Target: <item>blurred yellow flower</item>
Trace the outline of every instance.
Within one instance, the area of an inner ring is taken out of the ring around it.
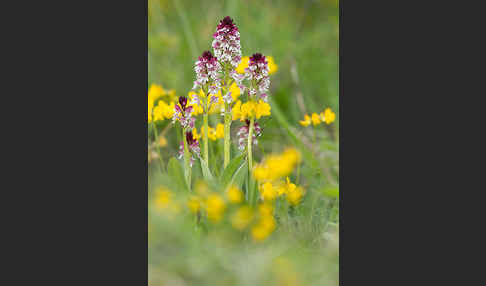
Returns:
[[[219,195],[215,194],[210,194],[212,195],[209,195],[206,201],[206,209],[208,217],[211,221],[216,223],[221,221],[224,212],[226,207],[225,204],[224,200]]]
[[[263,201],[271,201],[275,200],[277,196],[277,192],[276,190],[270,182],[268,182],[260,186],[261,197]]]
[[[272,74],[278,71],[278,66],[279,65],[275,64],[274,58],[271,56],[267,56],[266,58],[268,62],[269,72],[269,74]]]
[[[192,132],[193,136],[193,137],[195,140],[199,140],[201,138],[202,134],[200,135],[199,133],[198,135],[197,128],[193,128]]]
[[[309,126],[311,123],[311,117],[310,119],[309,115],[306,114],[304,118],[304,120],[299,121],[300,125],[304,126],[305,127]]]
[[[245,206],[240,207],[236,212],[231,218],[231,223],[234,228],[239,230],[241,231],[243,230],[249,225],[253,218],[253,213],[251,208],[245,205]]]
[[[243,194],[241,190],[234,186],[231,186],[228,190],[227,195],[229,202],[236,204],[241,203],[243,199]]]
[[[243,57],[242,57],[241,61],[236,70],[238,73],[243,74],[245,73],[245,68],[247,68],[249,64],[249,57],[247,56]],[[271,56],[266,56],[267,62],[268,60],[269,73],[270,75],[273,74],[278,71],[278,65],[276,65],[273,57]]]
[[[170,105],[163,101],[164,100],[159,100],[157,105],[153,110],[153,121],[161,121],[165,119],[171,119],[173,115],[174,111],[174,105],[173,101]]]
[[[160,211],[168,208],[170,203],[171,203],[172,197],[172,192],[168,189],[164,187],[159,187],[156,192],[154,201],[154,205],[157,211]]]
[[[231,111],[232,111],[232,121],[237,120],[241,118],[241,102],[242,101],[238,100],[237,101],[234,105]]]
[[[264,202],[265,203],[259,204],[258,209],[258,211],[261,216],[269,216],[273,215],[274,208],[272,204]]]
[[[335,117],[336,117],[335,113],[329,108],[326,108],[324,112],[324,120],[328,125],[335,121]]]
[[[288,202],[294,206],[300,203],[301,200],[304,195],[304,191],[301,187],[297,187],[291,191],[289,191],[286,197]]]
[[[236,69],[237,72],[241,74],[244,74],[245,72],[245,68],[247,68],[249,64],[249,57],[247,56],[245,56],[241,58],[241,62],[240,63]]]
[[[259,221],[252,229],[252,236],[255,241],[258,242],[265,240],[274,230],[276,226],[276,224],[275,219],[271,216],[262,216]]]
[[[233,101],[236,101],[239,97],[241,93],[241,91],[240,89],[234,81],[230,87],[229,91],[231,92],[231,95],[233,99]]]
[[[187,204],[190,211],[195,214],[195,213],[199,212],[199,211],[201,207],[201,200],[199,197],[195,196],[191,196],[188,201]]]
[[[166,94],[166,92],[162,87],[162,86],[156,84],[152,84],[149,89],[148,94],[149,101],[151,101],[153,102],[160,97]]]
[[[312,113],[312,115],[311,120],[313,125],[315,126],[320,124],[321,122],[319,115],[315,113]]]
[[[165,137],[163,136],[162,135],[159,139],[158,144],[160,147],[164,147],[167,146],[167,141]]]
[[[224,138],[224,125],[220,123],[218,123],[216,127],[216,136],[219,140],[219,138]]]
[[[289,148],[280,154],[272,154],[265,157],[263,161],[255,166],[252,172],[255,179],[260,182],[265,181],[274,181],[278,179],[289,175],[293,170],[295,166],[299,163],[301,159],[300,154],[297,150],[293,148]]]

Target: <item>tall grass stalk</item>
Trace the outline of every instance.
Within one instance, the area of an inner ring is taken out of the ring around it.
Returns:
[[[189,190],[191,190],[191,174],[190,157],[191,155],[189,151],[188,145],[185,134],[185,129],[183,129],[182,137],[184,146],[184,172],[187,185]]]

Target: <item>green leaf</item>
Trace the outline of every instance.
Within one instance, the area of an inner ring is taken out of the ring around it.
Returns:
[[[245,160],[239,167],[234,174],[229,184],[233,185],[241,189],[243,184],[245,181],[248,171],[248,166],[246,160]]]
[[[226,187],[233,177],[233,176],[239,167],[240,167],[241,163],[244,159],[244,154],[240,155],[241,156],[236,157],[232,160],[230,162],[224,170],[222,175],[221,178],[221,183]]]
[[[186,184],[183,172],[181,165],[177,159],[173,157],[169,160],[169,161],[167,166],[170,179],[174,181],[178,187],[180,189],[187,190],[187,184]]]
[[[207,181],[209,181],[213,180],[213,177],[210,171],[206,162],[202,159],[200,160],[201,164],[201,167],[204,179]]]

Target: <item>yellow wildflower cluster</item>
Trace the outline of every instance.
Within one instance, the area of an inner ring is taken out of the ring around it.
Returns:
[[[254,241],[259,242],[264,240],[275,230],[276,226],[276,222],[273,216],[273,206],[269,204],[259,204],[258,211],[259,217],[257,223],[252,227],[251,232]]]
[[[238,204],[242,202],[244,198],[241,190],[234,186],[230,186],[225,193],[225,196],[210,191],[208,186],[204,181],[200,181],[196,183],[195,189],[196,195],[192,195],[188,200],[187,205],[189,209],[192,213],[197,213],[203,210],[206,212],[208,219],[214,223],[219,223],[222,219],[228,203],[234,204]]]
[[[221,112],[224,103],[222,97],[221,91],[220,89],[216,95],[218,99],[216,103],[212,104],[209,110],[209,114],[214,114],[220,112]],[[241,90],[240,89],[234,81],[230,87],[230,89],[231,95],[233,99],[233,102],[237,100],[241,94]],[[202,103],[197,105],[193,104],[189,104],[194,108],[193,115],[196,116],[204,113],[203,107]],[[199,96],[200,98],[204,98],[205,95],[201,88],[198,95],[195,91],[191,91],[188,93],[189,103],[190,101],[191,103],[195,96]],[[209,95],[210,98],[213,95]]]
[[[242,57],[241,61],[236,70],[238,73],[243,74],[245,73],[245,67],[246,69],[249,65],[249,57],[247,56],[243,57]],[[273,57],[271,56],[266,56],[267,62],[268,60],[269,74],[273,74],[278,71],[278,65],[276,65]]]
[[[238,208],[231,217],[230,221],[232,226],[239,231],[243,231],[247,229],[250,229],[251,234],[255,242],[260,242],[264,240],[275,230],[276,226],[276,222],[273,216],[274,209],[272,205],[265,203],[258,205],[257,211],[253,209],[247,205],[244,205]]]
[[[253,177],[260,183],[259,190],[261,199],[265,202],[271,202],[279,197],[284,196],[291,205],[297,205],[305,194],[303,189],[290,182],[288,177],[292,172],[301,159],[300,154],[295,148],[290,148],[279,154],[273,154],[266,157],[261,163],[256,165],[253,170]],[[279,179],[286,177],[286,183]]]
[[[271,116],[271,106],[267,103],[260,99],[258,102],[253,101],[249,101],[242,104],[239,99],[235,104],[232,109],[232,119],[235,120],[245,121],[246,118],[256,117],[256,119],[260,119],[263,116]]]
[[[288,203],[294,206],[299,204],[301,200],[305,193],[302,187],[298,187],[294,184],[290,182],[288,176],[286,179],[286,183],[280,182],[273,182],[275,183],[267,182],[259,187],[260,193],[262,200],[266,202],[270,202],[274,201],[277,197],[281,197],[285,196]]]
[[[148,94],[148,123],[159,121],[172,118],[174,111],[174,102],[176,101],[175,90],[168,90],[163,89],[161,85],[152,84],[149,89]],[[157,105],[154,104],[157,102]]]
[[[215,128],[209,126],[208,128],[209,130],[208,134],[208,138],[213,141],[215,141],[218,139],[224,138],[224,125],[220,123],[219,122]],[[194,128],[192,132],[193,134],[194,139],[198,140],[203,136],[204,132],[204,126],[202,126],[201,129],[200,133],[198,133],[196,128]]]
[[[312,122],[313,126],[314,126],[318,125],[323,122],[324,122],[329,125],[330,124],[335,121],[335,117],[336,117],[335,113],[329,108],[326,108],[325,111],[320,113],[321,114],[314,113],[310,116],[306,114],[304,118],[304,120],[299,121],[300,125],[305,126],[303,127],[309,126]]]
[[[266,157],[261,163],[256,165],[253,170],[253,175],[256,180],[260,182],[269,181],[274,181],[280,178],[286,177],[291,174],[296,165],[300,162],[301,158],[299,151],[293,148],[289,148],[280,154],[272,154]]]

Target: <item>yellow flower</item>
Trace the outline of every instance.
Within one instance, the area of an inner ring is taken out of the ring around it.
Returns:
[[[204,113],[203,106],[199,104],[200,105],[190,104],[188,105],[193,107],[193,113],[191,113],[195,116],[199,115]],[[190,91],[188,94],[188,102],[190,102],[192,101],[194,97],[198,96],[194,91]],[[204,95],[201,89],[200,92],[200,96],[204,96]]]
[[[245,73],[245,68],[247,68],[249,64],[249,57],[247,56],[243,57],[242,57],[241,61],[236,70],[238,73],[243,74]],[[273,57],[271,56],[266,56],[267,62],[268,60],[269,74],[273,74],[278,71],[278,65],[276,65]]]
[[[260,187],[261,197],[264,201],[274,201],[277,196],[277,192],[276,190],[270,182],[267,182]]]
[[[311,117],[310,119],[309,115],[306,114],[304,118],[304,120],[299,121],[300,125],[304,126],[305,127],[306,127],[311,124]]]
[[[295,184],[291,183],[288,177],[287,178],[287,184],[286,182],[287,188],[287,195],[286,197],[288,202],[294,206],[300,203],[301,200],[304,195],[304,191],[301,187],[297,187]]]
[[[268,62],[269,71],[269,75],[273,74],[278,71],[278,65],[275,64],[274,59],[272,56],[267,56],[266,58]]]
[[[249,101],[244,103],[241,105],[241,116],[240,121],[244,121],[247,118],[254,116],[255,111],[256,107],[256,103],[253,101]]]
[[[208,133],[207,131],[208,138],[213,141],[215,141],[217,139],[216,134],[216,130],[214,128],[210,127],[208,127],[209,131]],[[201,129],[201,135],[199,136],[203,136],[206,132],[204,126],[202,126]]]
[[[154,205],[157,211],[160,211],[168,208],[170,203],[171,203],[172,197],[172,192],[166,188],[164,187],[159,187],[156,192],[156,195],[154,201]]]
[[[335,121],[335,117],[336,117],[335,113],[329,108],[326,108],[324,112],[324,120],[328,125]]]
[[[162,111],[163,115],[166,119],[172,119],[173,115],[175,111],[174,112],[175,107],[175,103],[173,102],[169,103],[171,104],[165,104]]]
[[[247,56],[243,57],[242,57],[241,61],[236,70],[238,73],[243,74],[245,73],[245,68],[247,68],[249,64],[249,57]]]
[[[311,120],[313,125],[315,126],[320,124],[321,122],[319,115],[315,113],[312,113],[312,115]]]
[[[237,120],[241,118],[241,102],[239,99],[234,105],[232,109],[232,120]]]
[[[281,184],[279,184],[276,189],[278,197],[279,196],[281,196],[287,194],[287,187],[285,185]]]
[[[158,145],[161,147],[163,147],[167,146],[167,141],[165,137],[163,136],[162,135],[159,139]]]
[[[241,91],[240,89],[234,81],[230,87],[229,91],[231,92],[231,95],[233,99],[233,101],[236,101],[239,97],[241,93]]]
[[[210,194],[206,201],[206,209],[208,217],[210,220],[216,223],[220,221],[221,221],[224,212],[226,207],[224,201],[219,195],[215,194]]]
[[[163,101],[164,100],[159,100],[157,105],[153,110],[153,121],[161,121],[165,119],[169,119],[172,118],[174,111],[174,105],[173,101],[170,105]],[[149,116],[150,118],[150,113]]]
[[[193,213],[198,213],[201,207],[201,200],[200,198],[195,196],[191,196],[188,201],[187,203],[189,210]]]
[[[267,116],[271,115],[271,106],[267,103],[260,99],[258,102],[253,101],[249,101],[242,104],[241,105],[241,101],[238,100],[233,107],[232,111],[233,119],[234,120],[240,119],[241,122],[248,118],[255,117],[259,119],[263,116]]]
[[[256,118],[258,119],[263,116],[270,116],[271,114],[270,109],[271,111],[271,106],[267,103],[260,99],[256,107]]]
[[[201,138],[202,134],[201,135],[199,134],[198,133],[196,128],[195,127],[192,131],[193,137],[195,140],[199,140]]]
[[[227,194],[228,200],[232,203],[237,204],[243,201],[243,194],[241,190],[234,186],[231,186],[228,190]]]
[[[161,96],[165,95],[166,93],[162,86],[156,84],[152,84],[149,89],[148,94],[149,101],[155,102],[154,101]]]
[[[272,205],[269,203],[263,203],[258,206],[258,211],[261,216],[272,216],[274,210],[273,205]]]
[[[252,236],[255,241],[258,242],[265,240],[273,231],[275,229],[276,225],[275,219],[271,216],[265,216],[261,217],[257,225],[255,225],[252,229]]]
[[[219,138],[224,138],[224,125],[220,123],[218,123],[216,127],[216,136],[219,140]]]
[[[253,219],[253,213],[251,208],[245,205],[245,206],[240,207],[236,212],[231,218],[231,223],[233,227],[241,231],[245,229]]]
[[[272,154],[265,157],[262,163],[256,165],[253,170],[253,175],[256,180],[261,182],[264,181],[274,181],[282,177],[288,176],[293,170],[297,163],[299,163],[301,159],[300,154],[297,150],[293,148],[289,148],[280,154]]]

